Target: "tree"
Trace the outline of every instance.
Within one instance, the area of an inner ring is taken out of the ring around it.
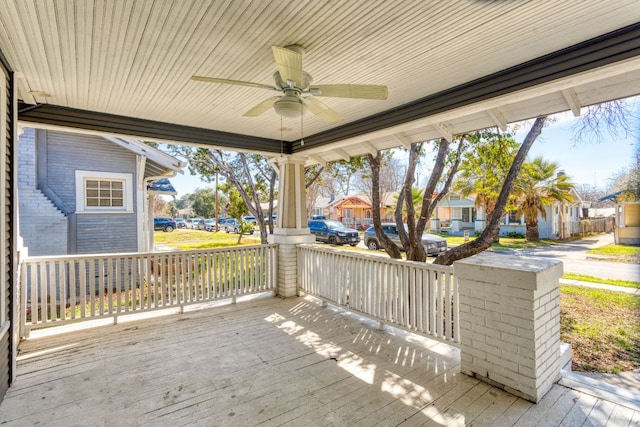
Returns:
[[[413,194],[413,184],[416,168],[422,151],[423,143],[413,143],[409,151],[409,158],[405,178],[395,211],[395,219],[398,227],[399,237],[406,252],[408,260],[425,262],[427,253],[422,243],[422,235],[430,218],[438,203],[448,192],[459,167],[462,153],[465,147],[466,135],[462,135],[454,138],[453,144],[458,144],[457,150],[450,150],[452,143],[444,138],[434,142],[437,151],[431,175],[424,189],[419,215],[416,215]],[[403,222],[403,205],[406,212],[406,233]],[[441,184],[441,191],[435,194],[437,186]]]
[[[197,189],[192,193],[190,197],[191,201],[191,206],[195,215],[199,217],[206,218],[210,218],[215,217],[216,208],[215,205],[215,193],[214,189],[208,188],[203,189]]]
[[[640,201],[640,141],[636,142],[635,157],[635,165],[630,166],[623,169],[614,177],[611,187],[611,193],[620,193],[616,200],[621,201]]]
[[[372,216],[373,224],[378,240],[389,256],[392,258],[400,259],[401,255],[400,251],[393,241],[383,232],[380,209],[381,204],[380,195],[380,168],[383,161],[383,156],[379,150],[376,156],[369,154],[366,155],[366,159],[371,169]]]
[[[503,186],[504,180],[510,168],[518,150],[519,145],[510,133],[501,133],[491,129],[472,133],[468,135],[470,150],[466,152],[460,165],[460,173],[454,185],[454,189],[464,197],[475,196],[476,208],[485,208],[487,221],[490,219],[496,207],[498,197]],[[494,239],[498,239],[497,233]]]
[[[478,238],[451,249],[446,252],[441,254],[434,260],[434,264],[451,265],[454,261],[472,256],[485,250],[493,243],[494,237],[499,231],[499,224],[510,196],[511,191],[529,150],[541,132],[548,116],[543,116],[535,119],[534,123],[523,141],[505,178],[500,192],[495,204],[493,213],[487,221],[485,228]]]
[[[208,183],[215,179],[216,174],[223,176],[229,184],[235,188],[248,210],[256,219],[256,223],[260,231],[261,243],[266,245],[268,232],[272,232],[273,203],[275,196],[275,188],[277,177],[276,172],[264,157],[256,154],[238,153],[212,149],[184,147],[175,147],[174,152],[183,156],[189,161],[189,167],[191,171],[200,174]],[[268,202],[267,219],[269,223],[269,231],[267,231],[267,223],[261,207],[261,202]]]
[[[464,135],[454,141],[459,145],[457,150],[449,152],[450,144],[448,140],[443,139],[434,143],[438,149],[432,174],[424,190],[421,205],[420,214],[416,222],[416,214],[414,196],[416,191],[413,185],[416,167],[422,154],[423,142],[413,143],[410,148],[405,177],[398,197],[394,215],[401,243],[407,254],[407,260],[425,261],[427,254],[422,242],[422,235],[429,219],[439,200],[447,193],[459,165],[461,152],[464,146]],[[385,155],[378,151],[377,156],[367,155],[367,159],[371,169],[372,206],[374,207],[373,224],[378,240],[390,256],[396,258],[400,258],[400,253],[392,242],[382,231],[380,213],[380,201],[381,193],[380,184],[381,168]],[[434,192],[438,184],[442,184],[442,192],[434,197]],[[443,173],[448,166],[448,173]]]
[[[557,163],[545,161],[542,157],[537,157],[530,162],[524,164],[514,185],[517,211],[524,216],[526,225],[526,240],[531,241],[539,241],[538,214],[546,220],[546,207],[551,205],[555,201],[561,202],[566,201],[573,201],[569,191],[573,186],[566,175],[560,171]]]
[[[169,207],[166,201],[157,196],[153,198],[153,208],[154,216],[165,216],[169,215],[174,216],[169,213]]]

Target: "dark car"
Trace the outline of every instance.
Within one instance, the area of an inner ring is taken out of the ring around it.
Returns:
[[[437,256],[438,254],[447,250],[447,242],[444,238],[432,234],[424,233],[422,236],[422,242],[425,247],[428,255]],[[378,240],[373,225],[365,230],[364,238],[365,244],[369,250],[379,250],[382,246]],[[403,249],[398,233],[397,225],[394,223],[383,223],[382,225],[383,231],[402,251]]]
[[[186,221],[182,218],[175,218],[175,220],[177,228],[186,228]]]
[[[171,218],[161,217],[154,217],[154,231],[159,230],[166,232],[171,232],[177,228],[175,220]]]
[[[309,220],[308,223],[311,233],[315,235],[316,241],[319,241],[329,243],[333,245],[339,245],[348,244],[355,247],[359,242],[360,238],[357,230],[346,227],[341,223],[337,221],[323,219],[325,220]]]

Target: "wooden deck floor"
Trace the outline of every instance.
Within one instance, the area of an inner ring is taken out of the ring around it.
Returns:
[[[540,403],[535,405],[461,374],[458,350],[445,344],[401,333],[377,330],[362,320],[342,314],[339,309],[322,307],[314,300],[261,298],[232,305],[30,340],[23,343],[18,364],[18,378],[0,407],[0,425],[130,425],[177,426],[188,425],[221,426],[281,425],[302,426],[444,425],[503,426],[603,425],[622,426],[640,424],[639,412],[556,385]]]

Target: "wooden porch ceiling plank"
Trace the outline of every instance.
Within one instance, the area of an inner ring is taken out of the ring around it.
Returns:
[[[357,121],[306,137],[304,147],[297,141],[293,143],[293,153],[306,149],[358,136],[465,106],[542,84],[624,60],[640,56],[640,22],[629,26],[544,56],[487,76],[426,97],[404,105]]]

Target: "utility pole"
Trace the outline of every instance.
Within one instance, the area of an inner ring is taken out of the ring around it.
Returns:
[[[218,221],[219,217],[218,210],[218,173],[216,170],[215,177],[215,231],[218,232],[219,230]]]

